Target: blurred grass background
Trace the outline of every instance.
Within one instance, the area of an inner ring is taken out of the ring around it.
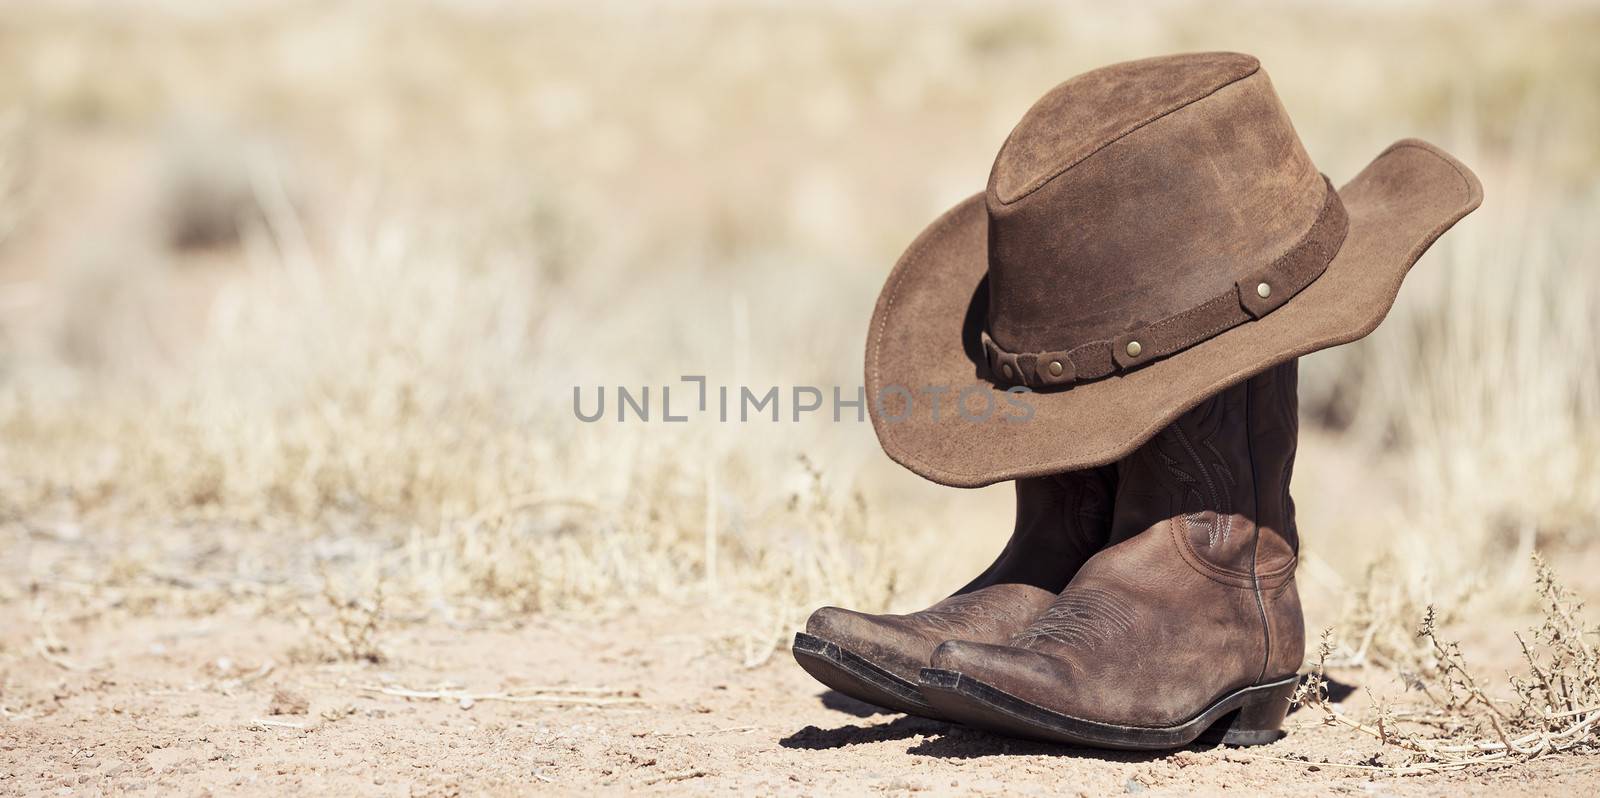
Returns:
[[[866,321],[882,280],[902,248],[939,212],[982,187],[997,146],[1033,100],[1062,79],[1110,62],[1184,50],[1233,49],[1260,57],[1319,166],[1340,184],[1394,139],[1418,135],[1443,146],[1479,171],[1487,201],[1418,264],[1392,316],[1370,340],[1309,358],[1302,371],[1305,432],[1296,478],[1313,625],[1344,612],[1408,611],[1440,594],[1492,602],[1525,582],[1525,551],[1588,552],[1600,541],[1600,349],[1595,345],[1600,161],[1600,12],[1592,3],[1206,4],[883,3],[841,4],[14,2],[0,12],[0,497],[0,601],[60,582],[167,603],[171,584],[308,586],[318,564],[387,581],[389,593],[431,611],[499,615],[668,601],[738,606],[747,616],[742,655],[757,661],[815,604],[910,607],[938,597],[983,566],[1009,531],[1009,488],[962,492],[924,484],[882,457],[867,423],[579,424],[571,413],[572,385],[660,385],[703,373],[715,384],[858,386]]]

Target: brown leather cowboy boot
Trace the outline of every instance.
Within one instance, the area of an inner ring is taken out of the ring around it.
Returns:
[[[938,717],[924,701],[914,681],[939,643],[955,638],[996,643],[1006,641],[1049,605],[1086,560],[1104,545],[1110,530],[1110,499],[1114,486],[1114,468],[1098,469],[1016,481],[1017,511],[1013,535],[996,561],[962,590],[924,610],[905,615],[873,615],[828,606],[810,615],[805,632],[796,635],[792,653],[806,671],[827,686],[868,703],[918,715]]]
[[[1289,486],[1297,435],[1296,364],[1292,360],[1204,401],[1119,463],[1111,545],[1091,558],[1045,612],[1003,646],[983,641],[950,641],[937,648],[919,682],[930,705],[948,717],[1008,734],[1085,745],[1134,749],[1159,749],[1187,745],[1209,730],[1208,739],[1241,746],[1277,740],[1304,653],[1303,619],[1294,581],[1298,541]]]

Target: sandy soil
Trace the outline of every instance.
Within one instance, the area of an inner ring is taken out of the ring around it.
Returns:
[[[48,629],[15,618],[5,626],[0,761],[0,795],[132,793],[185,795],[294,792],[396,795],[442,795],[542,791],[572,793],[639,791],[754,794],[956,793],[1007,794],[1207,793],[1322,794],[1594,794],[1600,787],[1600,764],[1559,757],[1513,768],[1401,777],[1362,770],[1291,762],[1298,757],[1360,763],[1376,746],[1346,731],[1323,727],[1306,711],[1291,716],[1292,735],[1277,744],[1249,749],[1191,749],[1163,755],[1112,754],[1013,741],[932,721],[885,714],[819,687],[780,648],[760,666],[748,667],[716,640],[727,619],[717,612],[622,614],[597,622],[538,620],[520,628],[461,628],[433,620],[404,623],[389,632],[382,664],[323,664],[303,661],[304,629],[291,619],[227,610],[192,617],[90,618]],[[1336,674],[1344,684],[1384,691],[1389,678],[1375,673]],[[486,695],[541,695],[537,702],[509,702]],[[440,699],[399,696],[405,690],[441,693]],[[1358,689],[1347,700],[1352,710],[1367,698]],[[575,699],[600,705],[553,703]]]

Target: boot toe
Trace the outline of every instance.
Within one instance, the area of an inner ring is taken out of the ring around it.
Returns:
[[[842,608],[829,606],[818,609],[809,616],[804,630],[808,634],[847,647],[855,647],[849,645],[874,636],[875,629],[878,625],[870,615]]]
[[[1078,680],[1070,663],[1020,647],[964,641],[947,641],[936,648],[930,658],[930,667],[957,673],[1035,704],[1056,709],[1067,709],[1056,706],[1062,697],[1073,692],[1072,688]]]
[[[926,665],[928,653],[933,644],[906,627],[898,616],[873,615],[835,607],[825,607],[813,612],[806,625],[806,633],[839,646],[910,682],[914,682],[918,671]]]
[[[966,674],[973,674],[986,669],[986,663],[993,661],[998,656],[1003,656],[1004,646],[963,640],[952,640],[944,642],[937,646],[930,657],[929,666],[936,669],[945,670]]]

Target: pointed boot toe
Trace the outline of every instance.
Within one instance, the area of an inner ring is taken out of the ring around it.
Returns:
[[[836,607],[823,607],[809,616],[804,634],[833,643],[873,660],[877,667],[908,683],[914,682],[915,676],[925,660],[926,652],[920,650],[924,644],[920,636],[905,627],[899,616],[869,614]]]
[[[880,707],[936,718],[942,717],[925,703],[916,683],[919,670],[927,665],[936,646],[952,638],[1004,643],[1049,605],[1086,560],[1103,546],[1109,533],[1110,505],[1114,471],[1108,468],[1017,481],[1017,514],[1010,542],[992,565],[958,592],[928,608],[905,615],[877,615],[828,606],[814,612],[792,646],[796,661],[814,678],[838,692]]]
[[[914,686],[917,672],[925,663],[933,645],[906,616],[868,614],[835,607],[824,607],[813,613],[808,620],[804,635],[832,643],[871,662],[874,667],[910,687]]]
[[[805,632],[796,634],[792,650],[796,660],[806,672],[823,684],[839,692],[865,702],[896,711],[922,715],[930,711],[915,683],[915,676],[926,657],[926,642],[895,622],[900,616],[876,616],[835,607],[824,607],[813,613],[808,620]]]
[[[944,716],[970,726],[1009,736],[1067,742],[1084,742],[1064,739],[1041,732],[1040,715],[1049,712],[1040,705],[1050,703],[1054,693],[1079,681],[1077,670],[1070,662],[1011,645],[978,643],[969,641],[949,641],[936,648],[930,660],[930,666],[919,671],[918,685],[926,702]]]
[[[1003,684],[1014,681],[1029,683],[1070,678],[1070,666],[1062,661],[1044,657],[1028,649],[1008,645],[958,640],[944,642],[933,651],[927,671],[944,671],[976,678],[981,675],[983,680]]]

